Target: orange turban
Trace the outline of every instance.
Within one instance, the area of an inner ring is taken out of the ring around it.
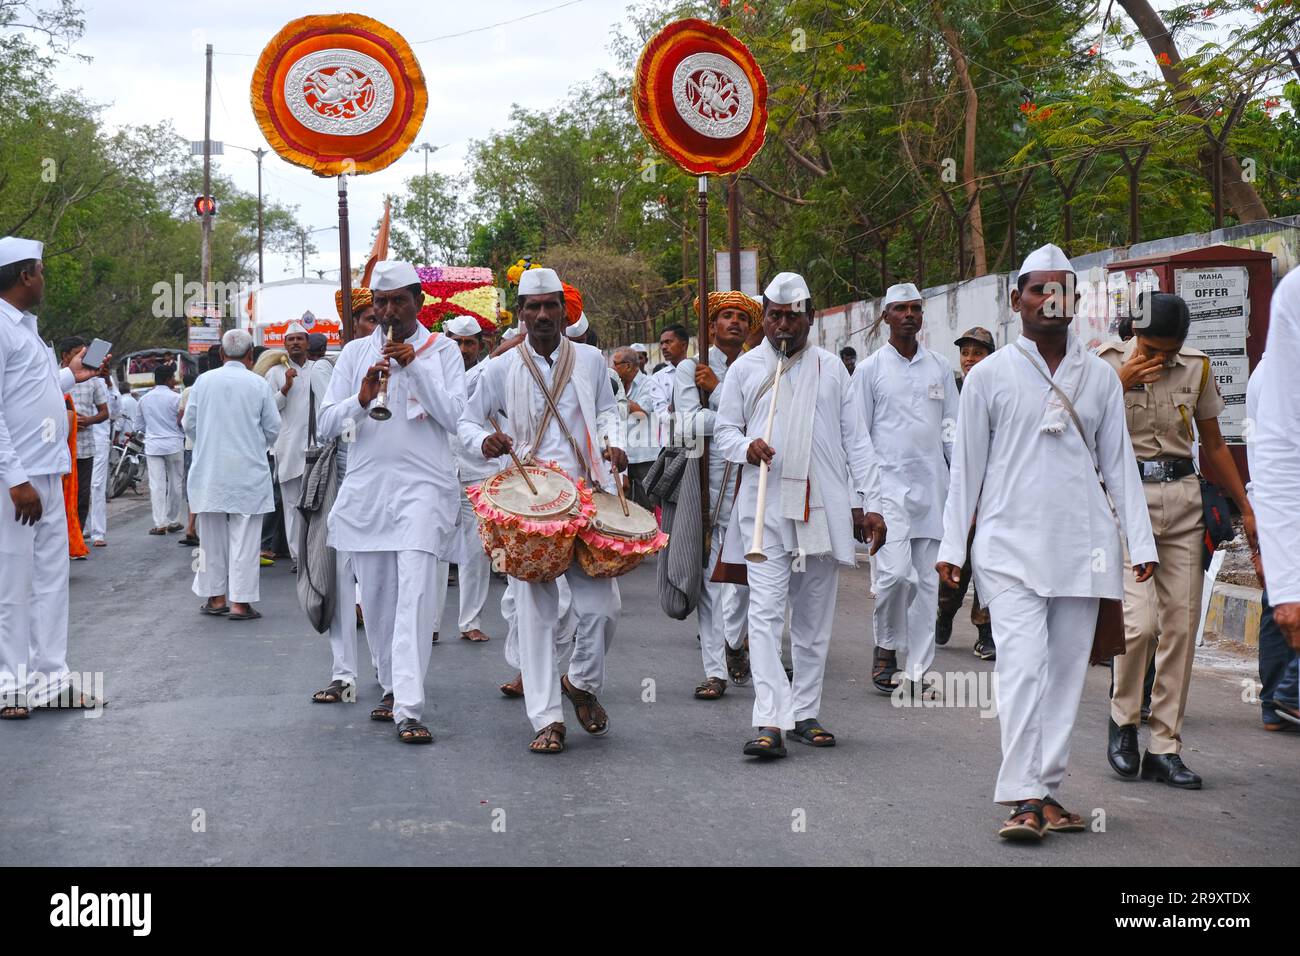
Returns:
[[[566,324],[570,326],[577,322],[583,312],[583,297],[578,289],[566,283],[562,283],[563,289],[567,320]]]
[[[743,292],[734,291],[710,292],[708,296],[708,317],[710,321],[723,309],[730,308],[741,310],[747,314],[749,321],[749,327],[752,331],[761,325],[762,317],[762,309],[761,304]],[[698,296],[694,299],[693,308],[698,315],[699,305],[699,300]]]
[[[363,309],[373,304],[373,297],[371,289],[364,287],[351,287],[352,310],[354,314]],[[334,294],[336,306],[340,319],[343,319],[342,290],[336,290]]]

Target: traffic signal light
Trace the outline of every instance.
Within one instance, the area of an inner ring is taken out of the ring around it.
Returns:
[[[198,196],[193,203],[197,214],[201,217],[205,215],[216,216],[217,208],[215,200],[209,196]]]

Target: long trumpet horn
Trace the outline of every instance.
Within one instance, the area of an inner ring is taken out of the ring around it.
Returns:
[[[766,560],[763,550],[763,538],[769,466],[766,461],[760,464],[754,529],[750,547],[745,556],[745,560],[760,563]],[[783,341],[775,373],[764,440],[770,446],[777,406],[780,381],[785,359],[785,344]]]
[[[387,421],[393,416],[388,404],[388,392],[389,372],[385,371],[382,375],[378,393],[369,410],[369,417],[378,421]],[[389,324],[386,341],[390,343],[393,341],[393,326]]]

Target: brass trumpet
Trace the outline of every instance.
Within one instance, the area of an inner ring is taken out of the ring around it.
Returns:
[[[369,410],[369,417],[378,421],[386,421],[392,417],[392,412],[388,405],[388,391],[389,371],[382,372],[378,392]],[[389,324],[386,340],[390,344],[393,340],[393,326]]]

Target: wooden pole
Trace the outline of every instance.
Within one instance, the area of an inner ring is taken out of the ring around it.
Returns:
[[[340,261],[340,273],[342,316],[341,339],[344,344],[352,340],[354,329],[352,306],[350,266],[350,249],[346,174],[339,174],[338,179],[338,202]]]
[[[708,318],[709,266],[710,251],[708,225],[708,175],[698,176],[699,233],[698,238],[699,253],[698,260],[698,337],[699,351],[697,362],[705,368],[710,367],[710,347]],[[699,477],[701,488],[701,522],[703,530],[703,563],[706,567],[711,548],[712,529],[710,525],[709,453],[708,440],[701,440],[700,471]],[[700,408],[708,408],[709,395],[707,391],[699,389]],[[738,258],[738,253],[733,259],[733,285],[736,284],[737,267],[735,263]]]
[[[205,204],[201,219],[201,282],[203,289],[203,300],[204,316],[211,301],[211,244],[212,216],[206,203],[210,197],[211,189],[211,109],[213,48],[211,44],[206,44],[206,57],[205,106],[203,160],[203,194]]]

